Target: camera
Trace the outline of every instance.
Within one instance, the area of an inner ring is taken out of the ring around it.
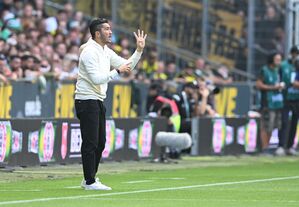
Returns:
[[[209,82],[206,82],[206,86],[208,89],[211,95],[212,94],[218,94],[220,92],[220,88],[217,86]]]

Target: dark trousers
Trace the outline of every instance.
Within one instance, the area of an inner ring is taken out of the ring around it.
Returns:
[[[105,114],[106,110],[104,105],[102,101],[96,100],[75,100],[75,107],[77,116],[80,121],[80,127],[82,140],[81,151],[82,160],[84,177],[86,181],[86,184],[91,184],[95,182],[95,177],[98,170],[99,163],[102,155],[102,153],[105,147],[106,137],[106,119]]]
[[[289,114],[290,110],[289,105],[285,103],[285,105],[283,109],[281,111],[282,114],[281,119],[281,127],[278,132],[279,142],[278,147],[285,147],[285,145],[289,124]]]
[[[299,102],[297,101],[290,101],[286,103],[285,106],[282,111],[282,126],[280,130],[278,135],[279,137],[279,147],[284,147],[286,143],[286,146],[288,149],[292,147],[293,146],[296,133],[297,125],[299,114]],[[289,122],[289,112],[292,112],[291,121],[289,125]],[[288,139],[285,138],[288,136]],[[287,144],[286,142],[287,139]]]
[[[299,115],[299,101],[294,101],[290,102],[290,108],[292,112],[292,116],[290,125],[289,134],[289,138],[287,143],[287,147],[288,149],[292,147],[294,143],[294,141],[296,134],[297,126]]]

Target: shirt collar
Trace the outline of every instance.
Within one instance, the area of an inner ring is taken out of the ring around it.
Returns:
[[[105,48],[108,46],[106,45],[104,45],[104,48],[100,45],[94,40],[90,37],[87,43],[89,44],[89,43],[94,45],[94,46],[102,51],[106,49]]]

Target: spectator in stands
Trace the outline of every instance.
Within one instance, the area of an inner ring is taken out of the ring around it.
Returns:
[[[74,54],[67,54],[64,59],[63,62],[63,70],[59,75],[59,80],[73,80],[73,81],[77,79],[78,71],[79,71],[78,64],[78,56]]]
[[[80,30],[73,28],[69,31],[68,36],[68,38],[66,40],[66,44],[69,46],[74,45],[78,47],[80,45],[81,41],[81,39]]]
[[[37,46],[39,45],[34,45],[30,48],[30,52],[32,55],[33,53],[35,57],[39,59],[43,58],[41,56],[41,48]]]
[[[16,45],[11,45],[9,48],[8,53],[7,51],[7,55],[8,57],[17,56],[19,55],[19,52]]]
[[[63,62],[59,55],[57,53],[53,53],[52,60],[51,58],[52,66],[51,64],[52,71],[54,75],[55,78],[58,79],[59,79],[59,75],[63,70]]]
[[[0,38],[0,50],[3,54],[5,52],[6,42],[6,40],[2,38]]]
[[[27,45],[27,38],[25,34],[23,33],[21,33],[17,35],[17,40],[18,44],[17,45],[18,49],[22,51],[27,50],[28,46]]]
[[[142,65],[142,70],[145,71],[146,77],[149,78],[151,77],[152,73],[156,71],[158,67],[158,63],[157,54],[155,51],[151,51],[148,58],[143,60]]]
[[[215,84],[220,85],[224,85],[232,83],[233,80],[231,76],[230,75],[229,69],[224,65],[222,65],[217,69],[216,69],[214,81]]]
[[[54,42],[57,47],[59,44],[64,44],[66,42],[66,38],[64,34],[60,32],[57,32],[54,36]]]
[[[265,13],[261,20],[256,23],[256,32],[258,32],[257,37],[257,43],[261,45],[262,47],[268,51],[272,51],[275,49],[273,44],[272,42],[274,38],[275,34],[274,31],[282,25],[280,21],[281,21],[279,16],[274,6],[270,5],[269,5],[265,7]]]
[[[199,85],[195,92],[193,96],[195,103],[194,116],[208,116],[212,117],[216,116],[216,112],[213,108],[211,104],[209,104],[209,96],[211,92],[204,82],[201,82],[197,84]]]
[[[60,59],[63,59],[67,51],[67,48],[65,44],[61,42],[62,43],[57,44],[57,46],[55,48],[55,52],[59,55]]]
[[[27,30],[28,36],[26,37],[27,39],[27,44],[30,44],[30,46],[34,46],[32,45],[36,46],[38,42],[38,37],[39,39],[40,34],[39,30],[38,30],[34,28],[31,28]],[[30,40],[30,43],[28,43],[28,40]]]
[[[11,56],[10,59],[9,65],[12,72],[12,76],[11,76],[13,80],[15,80],[22,79],[23,77],[23,71],[21,67],[21,57],[17,56]]]
[[[129,49],[130,42],[128,38],[125,37],[121,39],[120,45],[122,49]]]
[[[60,59],[63,59],[67,51],[67,48],[65,43],[62,42],[58,44],[55,48],[55,52],[59,55]]]
[[[68,35],[67,22],[68,21],[59,21],[57,32],[61,33],[65,35]]]
[[[47,18],[48,16],[46,11],[45,8],[44,0],[35,0],[33,2],[33,6],[34,10],[33,12],[39,19],[43,18]]]
[[[285,86],[280,81],[278,70],[280,66],[281,62],[281,55],[278,53],[273,53],[268,57],[268,61],[267,65],[263,66],[261,70],[260,74],[256,82],[256,85],[259,90],[261,90],[261,112],[262,116],[261,123],[261,139],[262,149],[264,154],[268,154],[270,153],[268,149],[269,142],[272,134],[272,131],[276,128],[281,129],[281,110],[283,106],[283,98],[282,91]]]
[[[177,68],[175,63],[171,62],[169,62],[166,67],[166,69],[165,73],[167,76],[167,80],[174,80],[177,73]]]
[[[42,77],[42,73],[40,70],[40,60],[36,57],[28,53],[28,54],[23,56],[22,59],[22,67],[25,79],[31,81],[36,81],[41,75]]]
[[[175,79],[177,82],[182,83],[188,83],[192,82],[196,80],[196,76],[194,70],[195,70],[194,67],[193,63],[189,62],[185,67],[177,76]]]
[[[23,56],[22,57],[22,66],[21,66],[25,74],[26,69],[27,70],[33,70],[34,66],[34,61],[35,57],[28,52]]]
[[[45,45],[45,46],[41,52],[42,52],[42,56],[48,60],[51,61],[53,57],[54,51],[52,46],[50,45]]]
[[[121,37],[117,42],[116,44],[112,45],[113,50],[119,54],[125,49],[127,49],[128,51],[129,47],[129,39],[125,37]]]
[[[140,82],[150,84],[151,82],[152,81],[148,78],[147,77],[146,73],[142,68],[143,62],[139,62],[136,67],[139,69],[135,71],[133,71],[134,77],[135,75],[135,80]]]
[[[131,55],[128,49],[123,49],[120,54],[121,57],[128,59]]]
[[[7,65],[7,60],[4,54],[0,54],[0,82],[8,83],[8,77],[7,77],[10,73],[10,71]]]
[[[67,14],[66,10],[62,9],[58,11],[55,17],[56,17],[56,22],[57,20],[58,25],[61,25],[62,21],[64,25],[64,21],[66,24],[68,20],[68,12]],[[63,32],[63,30],[59,31],[62,32]]]
[[[4,0],[0,1],[0,14],[3,10],[7,10],[12,12],[16,12],[14,9],[14,5],[13,7],[14,1],[12,0]]]
[[[151,75],[151,79],[154,80],[165,80],[163,81],[167,80],[167,75],[165,73],[165,63],[162,61],[158,61],[158,66],[156,71]]]
[[[41,93],[45,93],[46,91],[46,87],[47,83],[46,79],[43,74],[41,70],[41,63],[40,59],[32,55],[29,54],[22,57],[24,61],[23,67],[24,66],[26,66],[22,69],[24,69],[24,73],[26,81],[37,82],[38,85]]]
[[[73,16],[69,21],[68,23],[68,27],[70,30],[74,29],[78,29],[79,31],[83,31],[87,26],[87,21],[84,21],[84,16],[83,12],[79,11],[75,11],[74,15]]]
[[[79,53],[79,47],[75,44],[71,44],[68,48],[68,54],[73,54],[78,55]]]
[[[273,46],[273,49],[282,54],[283,54],[285,47],[285,33],[283,29],[284,28],[278,27],[276,28],[275,28],[274,32],[274,36],[271,42],[272,42]]]
[[[64,10],[66,14],[68,20],[72,20],[71,19],[73,16],[74,11],[73,4],[70,2],[68,2],[64,4]]]
[[[44,58],[44,59],[41,60],[40,70],[44,75],[51,72],[51,66],[48,60]]]
[[[203,76],[205,70],[206,64],[204,59],[202,58],[197,58],[195,61],[195,74],[198,76]]]
[[[211,66],[207,64],[203,58],[197,58],[195,62],[195,72],[196,76],[203,78],[207,83],[211,84],[220,85],[224,85],[228,84],[232,82],[232,79],[229,74],[228,68],[223,65],[218,68],[218,70],[213,71]]]
[[[21,19],[22,27],[25,30],[32,28],[35,28],[36,26],[36,17],[35,17],[33,12],[33,8],[32,4],[28,3],[27,2],[24,6],[22,13]]]

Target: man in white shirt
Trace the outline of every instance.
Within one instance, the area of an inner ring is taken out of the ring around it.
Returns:
[[[117,78],[121,73],[130,72],[135,66],[139,60],[145,46],[145,40],[147,35],[142,31],[138,30],[137,34],[134,32],[137,48],[133,55],[127,60],[119,56],[106,45],[111,43],[112,31],[107,19],[97,18],[90,23],[89,29],[92,37],[80,48],[81,52],[79,59],[79,72],[76,85],[75,98],[75,107],[77,115],[80,121],[80,125],[82,140],[81,150],[84,178],[80,186],[88,190],[111,190],[111,188],[102,184],[96,177],[95,179],[102,153],[105,147],[106,137],[105,123],[106,121],[105,114],[106,110],[103,104],[103,102],[106,97],[107,85],[109,81]],[[110,70],[111,66],[116,69]]]

